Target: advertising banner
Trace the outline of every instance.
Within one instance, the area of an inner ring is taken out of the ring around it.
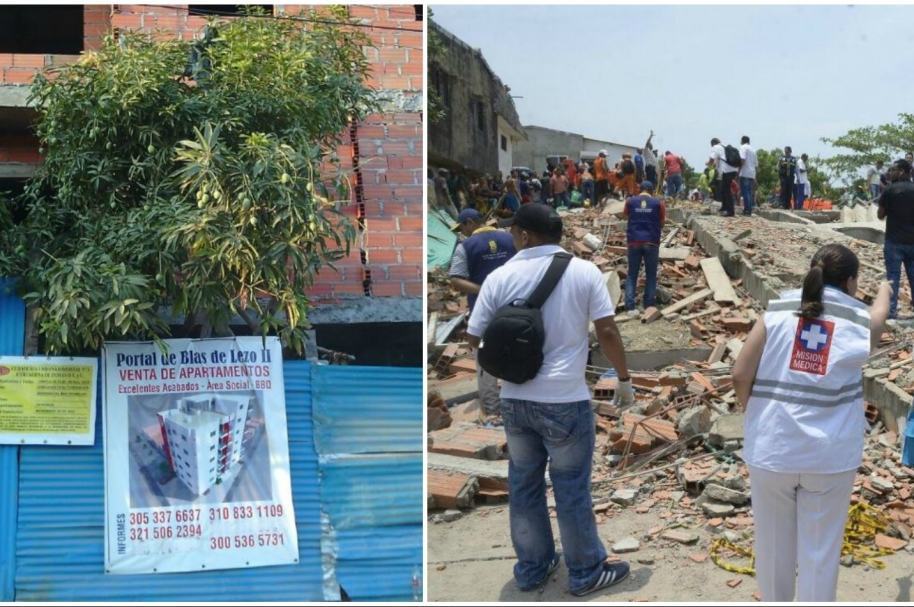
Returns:
[[[0,444],[93,445],[95,441],[97,360],[93,358],[0,356]]]
[[[291,564],[299,559],[291,489],[281,347],[278,338],[239,337],[197,340],[165,340],[165,350],[152,342],[107,343],[103,352],[106,521],[105,571],[112,574],[162,573]]]

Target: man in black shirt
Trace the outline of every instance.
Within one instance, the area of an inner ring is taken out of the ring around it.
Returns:
[[[784,147],[784,155],[779,159],[778,166],[778,170],[780,185],[780,200],[781,206],[785,209],[791,209],[791,195],[793,191],[797,164],[797,159],[793,156],[791,146]]]
[[[878,218],[886,220],[884,252],[887,278],[892,283],[893,289],[890,307],[890,318],[896,318],[901,266],[903,265],[910,285],[914,291],[914,184],[911,180],[912,164],[906,160],[897,160],[891,169],[889,175],[892,182],[882,194],[879,200]]]

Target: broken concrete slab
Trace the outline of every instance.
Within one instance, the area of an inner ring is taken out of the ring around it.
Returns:
[[[688,438],[703,434],[709,431],[711,424],[711,412],[709,408],[702,405],[685,410],[681,413],[678,419],[677,426],[677,430],[681,436]]]
[[[496,460],[492,461],[430,452],[427,455],[427,467],[431,469],[464,474],[472,476],[478,479],[481,485],[488,487],[497,486],[507,489],[509,464],[508,460]]]
[[[503,428],[483,428],[471,423],[459,422],[448,428],[428,433],[428,448],[429,452],[488,460],[503,459],[507,445],[506,436]]]
[[[637,490],[633,489],[618,489],[610,496],[610,500],[614,503],[627,507],[633,505],[637,497]]]
[[[699,534],[693,531],[677,529],[668,529],[660,535],[661,539],[665,539],[687,545],[694,544],[699,541]]]
[[[446,403],[450,405],[463,403],[478,397],[478,380],[475,374],[465,374],[465,373],[443,381],[430,382],[430,388],[438,391],[444,399]]]
[[[705,488],[702,494],[714,501],[738,506],[743,505],[749,502],[750,496],[748,493],[739,491],[714,483],[708,483]]]
[[[676,260],[683,261],[691,254],[691,249],[687,247],[661,247],[659,250],[659,258],[662,260]]]
[[[615,271],[604,272],[603,276],[607,289],[609,293],[613,308],[618,306],[622,296],[621,282],[618,273]]]
[[[727,441],[742,441],[744,438],[744,432],[745,414],[739,413],[740,414],[722,415],[716,419],[709,430],[708,441],[712,446],[722,449]]]
[[[629,537],[621,540],[613,544],[611,548],[612,552],[617,554],[621,554],[634,552],[640,550],[640,542],[635,538]]]
[[[479,485],[477,479],[467,474],[453,473],[437,470],[427,470],[427,483],[429,502],[429,508],[445,509],[468,508],[473,506],[473,500]]]

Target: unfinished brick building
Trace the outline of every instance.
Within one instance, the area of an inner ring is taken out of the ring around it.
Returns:
[[[339,153],[344,168],[353,170],[352,216],[357,219],[361,238],[350,256],[337,264],[338,271],[324,270],[309,295],[317,306],[311,315],[320,346],[353,354],[361,364],[420,364],[422,272],[422,161],[423,14],[420,5],[373,6],[355,5],[348,7],[349,16],[362,23],[374,46],[364,48],[373,68],[370,83],[383,97],[382,110],[351,128]],[[76,61],[80,53],[99,48],[105,35],[129,29],[190,40],[201,35],[209,15],[227,16],[240,10],[235,5],[52,5],[10,5],[0,7],[0,190],[19,191],[41,160],[32,126],[37,114],[28,104],[29,85],[40,70]],[[308,5],[261,5],[275,15],[296,15],[311,9]]]

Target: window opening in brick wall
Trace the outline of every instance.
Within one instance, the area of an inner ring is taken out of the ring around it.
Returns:
[[[439,98],[443,106],[446,108],[450,107],[450,100],[449,77],[447,73],[438,68],[433,68],[431,73],[432,75],[432,83]]]
[[[0,53],[35,54],[79,54],[83,51],[84,28],[84,9],[82,5],[0,5]]]
[[[481,131],[485,131],[485,122],[484,107],[481,100],[475,100],[471,102],[473,119],[477,130]]]
[[[507,151],[507,139],[504,135],[500,135],[500,146],[502,151]]]
[[[414,5],[415,15],[415,20],[420,22],[424,20],[423,13],[423,5],[419,4]]]
[[[250,5],[188,5],[188,11],[190,15],[200,15],[204,16],[213,15],[217,16],[234,15],[243,15],[245,7],[259,7],[265,10],[268,15],[273,14],[273,5],[260,5],[252,4]]]

